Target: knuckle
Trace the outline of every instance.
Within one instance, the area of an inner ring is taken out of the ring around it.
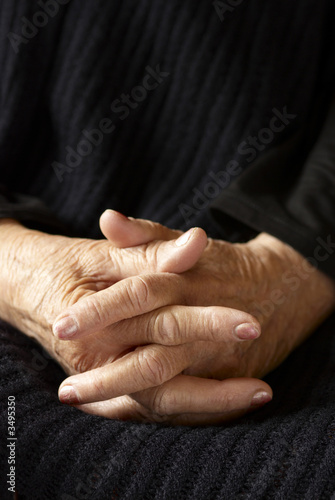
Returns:
[[[224,341],[225,326],[225,322],[222,315],[222,309],[217,307],[210,307],[207,312],[209,313],[209,319],[208,324],[205,330],[210,334],[210,340],[215,341]],[[207,323],[206,318],[204,323]]]
[[[137,364],[138,363],[137,371],[140,375],[145,383],[149,383],[151,386],[155,386],[160,385],[166,381],[169,377],[169,364],[164,362],[164,360],[159,352],[151,353],[147,352],[144,348],[144,350],[139,351]]]
[[[164,417],[167,416],[172,415],[176,412],[174,410],[176,406],[176,398],[173,392],[167,389],[159,388],[155,390],[150,403],[150,407],[152,411],[160,417]]]
[[[150,264],[150,268],[155,270],[156,272],[159,268],[159,247],[160,249],[159,243],[155,242],[151,245],[148,245],[146,251],[146,261]]]
[[[87,309],[88,310],[92,311],[96,319],[99,324],[104,323],[105,317],[103,306],[100,302],[92,298],[89,302]]]
[[[54,343],[54,351],[57,357],[56,359],[59,359],[59,362],[66,373],[73,375],[85,372],[91,368],[91,361],[80,349],[76,349],[73,345],[69,346],[63,346],[58,343]]]
[[[238,408],[236,408],[236,394],[235,394],[230,391],[225,391],[213,401],[212,402],[215,406],[220,407],[220,412],[226,412],[233,411]]]
[[[94,393],[100,400],[104,400],[105,398],[105,393],[106,385],[104,382],[104,378],[99,374],[92,372],[91,377],[91,386],[93,389]]]
[[[144,309],[149,305],[151,299],[151,295],[150,287],[145,278],[137,276],[127,283],[126,290],[127,297],[133,309],[136,311]]]
[[[157,341],[160,341],[164,344],[173,344],[177,343],[180,339],[180,328],[179,324],[178,319],[175,313],[170,310],[166,310],[166,311],[158,313],[154,318],[154,323],[153,330],[154,328],[155,337],[157,337]]]
[[[238,396],[236,393],[229,391],[225,393],[223,400],[223,404],[225,411],[235,410],[238,406],[237,404]]]
[[[73,368],[74,373],[82,373],[88,370],[89,369],[88,364],[85,358],[85,356],[81,355],[76,355],[78,356],[73,356],[71,360],[71,365]]]

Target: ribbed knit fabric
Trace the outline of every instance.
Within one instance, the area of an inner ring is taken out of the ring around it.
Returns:
[[[276,141],[292,135],[307,121],[318,93],[328,83],[327,43],[334,0],[245,1],[226,15],[222,24],[210,0],[71,0],[15,54],[7,35],[11,33],[21,34],[24,18],[31,20],[42,2],[23,0],[1,0],[0,7],[1,112],[0,117],[0,150],[1,182],[13,191],[32,195],[42,200],[73,234],[99,238],[98,217],[105,208],[114,208],[129,215],[152,219],[174,227],[203,226],[211,236],[226,237],[226,231],[209,218],[208,209],[202,210],[187,224],[178,208],[181,202],[192,206],[195,189],[203,190],[210,172],[220,172],[237,154],[237,147],[244,138],[269,124],[274,108],[281,110],[285,107],[298,117]],[[17,488],[21,499],[154,499],[158,500],[331,499],[335,492],[334,345],[335,318],[331,319],[267,379],[274,389],[274,400],[267,408],[225,427],[190,428],[117,422],[84,414],[57,402],[57,387],[65,376],[59,367],[42,353],[36,344],[11,328],[1,325],[0,351],[1,453],[0,481],[4,479],[8,466],[3,437],[7,436],[6,409],[8,395],[15,395],[17,403]],[[86,131],[95,130],[106,117],[113,121],[115,131],[103,134],[103,141],[59,182],[52,165],[56,162],[65,164],[68,147],[76,150]],[[126,116],[115,109],[124,94],[131,93],[152,72],[163,72],[162,81]],[[6,488],[1,484],[0,498],[6,498]]]
[[[41,350],[36,344],[15,331],[1,327],[0,347],[1,417],[0,423],[1,443],[7,434],[6,418],[7,396],[12,394],[16,396],[17,463],[16,467],[17,487],[22,499],[33,500],[73,499],[108,500],[112,499],[145,500],[255,500],[259,499],[302,500],[330,500],[335,493],[335,380],[334,369],[335,343],[335,317],[332,317],[301,347],[290,356],[282,366],[265,379],[274,389],[274,399],[267,407],[227,426],[196,428],[118,422],[88,415],[59,403],[56,392],[64,374]],[[5,462],[7,455],[2,447],[0,467],[2,482],[8,466]],[[7,498],[4,492],[0,498]]]

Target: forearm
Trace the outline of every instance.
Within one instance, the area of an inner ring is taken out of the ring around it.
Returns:
[[[39,250],[39,242],[49,235],[25,228],[18,222],[12,219],[0,219],[0,284],[1,288],[0,303],[0,318],[14,326],[27,335],[36,339],[45,347],[50,347],[50,337],[47,331],[45,318],[39,309],[39,303],[37,291],[37,282],[44,276],[37,276],[41,262],[41,256]]]
[[[0,255],[1,259],[0,274],[1,295],[0,296],[0,317],[4,320],[15,326],[20,315],[19,311],[15,311],[16,307],[16,302],[15,297],[19,295],[20,290],[27,279],[27,273],[29,273],[29,266],[25,265],[22,259],[22,254],[25,255],[22,242],[22,238],[27,235],[29,231],[18,222],[12,219],[0,219]]]

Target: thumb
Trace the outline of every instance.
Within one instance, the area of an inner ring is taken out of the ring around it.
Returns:
[[[175,239],[182,235],[182,231],[173,230],[162,225],[149,220],[128,218],[120,213],[113,210],[107,210],[100,216],[100,227],[103,234],[115,247],[124,248],[145,244],[154,240],[166,240],[164,241]]]
[[[158,272],[181,273],[191,269],[197,262],[201,256],[207,245],[207,234],[200,228],[193,228],[184,233],[176,240],[167,242],[161,241],[157,242],[158,248],[155,248],[156,244],[154,242],[152,249],[155,255],[153,257],[152,261],[156,261],[156,268]]]

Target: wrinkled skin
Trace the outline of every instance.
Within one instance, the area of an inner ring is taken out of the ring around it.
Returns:
[[[281,363],[294,348],[301,343],[334,308],[334,283],[321,273],[311,268],[297,252],[269,235],[263,234],[247,244],[233,245],[223,241],[207,240],[201,230],[196,230],[182,250],[172,247],[171,240],[182,234],[147,221],[124,220],[110,212],[104,215],[100,224],[109,241],[79,240],[9,229],[11,249],[15,249],[16,259],[10,260],[8,282],[17,283],[14,272],[19,273],[24,286],[9,286],[2,309],[9,312],[7,320],[42,343],[70,374],[85,372],[63,382],[62,387],[72,384],[76,387],[77,400],[62,400],[75,404],[85,411],[115,418],[132,418],[179,423],[216,423],[238,416],[250,410],[251,395],[261,390],[271,396],[271,388],[264,382],[251,377],[262,377]],[[80,329],[70,341],[60,340],[51,334],[51,322],[69,315],[75,316]],[[246,322],[262,328],[262,335],[255,340],[237,340],[231,333],[235,326]],[[269,301],[270,296],[273,302],[268,314],[264,314],[264,301]],[[282,276],[300,276],[294,282]],[[22,262],[27,265],[22,279]],[[36,247],[40,258],[36,263]]]

